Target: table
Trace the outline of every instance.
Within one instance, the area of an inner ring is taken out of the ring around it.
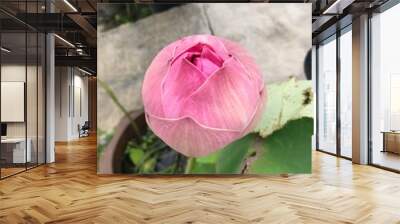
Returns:
[[[4,138],[6,139],[1,139],[1,143],[2,157],[6,159],[7,162],[12,163],[22,163],[31,162],[32,155],[31,152],[31,148],[32,142],[30,138],[24,139],[26,138]],[[25,150],[25,146],[26,142],[28,143],[26,149],[26,153]],[[3,156],[3,152],[5,152],[5,156]]]
[[[390,152],[398,154],[400,154],[400,131],[384,131],[380,132],[383,134],[383,148],[382,152]]]

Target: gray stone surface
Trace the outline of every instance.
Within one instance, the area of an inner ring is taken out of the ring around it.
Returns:
[[[152,60],[161,49],[168,44],[182,37],[190,35],[210,32],[203,11],[203,6],[194,4],[174,8],[164,12],[147,17],[134,23],[126,24],[106,32],[98,31],[98,78],[106,82],[114,91],[119,100],[127,110],[137,109],[142,107],[141,96],[141,85],[145,71]],[[115,126],[123,115],[119,108],[115,106],[110,97],[100,87],[98,90],[98,127],[106,131]]]
[[[258,4],[188,4],[142,19],[135,23],[127,24],[105,32],[99,29],[98,38],[98,78],[106,82],[115,92],[120,102],[129,110],[137,109],[142,107],[140,91],[144,73],[157,52],[169,43],[181,37],[196,34],[210,33],[236,41],[249,50],[259,64],[267,83],[279,82],[294,76],[300,79],[304,79],[303,63],[306,53],[311,47],[311,4]],[[108,130],[114,127],[123,115],[100,86],[98,93],[98,121],[100,129]]]
[[[289,76],[293,76],[299,79],[305,79],[303,68],[304,59],[309,49],[311,49],[311,4],[273,4],[269,3],[261,4],[250,4],[246,3],[226,4],[223,3],[219,4],[207,4],[205,8],[214,34],[238,42],[248,50],[255,59],[263,72],[264,80],[268,83],[287,80]]]

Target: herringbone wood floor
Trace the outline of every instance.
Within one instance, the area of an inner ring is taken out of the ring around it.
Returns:
[[[0,181],[0,223],[164,223],[346,223],[400,223],[400,175],[368,166],[352,165],[350,161],[336,158],[316,151],[313,155],[313,174],[284,177],[270,176],[262,177],[153,177],[111,176],[96,176],[96,144],[94,136],[75,142],[57,145],[57,163],[40,167],[7,179]]]

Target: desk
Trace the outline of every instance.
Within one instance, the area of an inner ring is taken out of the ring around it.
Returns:
[[[27,142],[26,153],[25,152],[25,138],[4,138],[6,139],[1,139],[1,144],[2,156],[7,162],[12,163],[20,163],[31,162],[31,145],[32,143],[30,138],[27,138]],[[3,157],[3,152],[6,152],[4,156]]]
[[[380,132],[383,134],[383,148],[382,152],[390,152],[398,154],[400,154],[400,132],[389,131]]]

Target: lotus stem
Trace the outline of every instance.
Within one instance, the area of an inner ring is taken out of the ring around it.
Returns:
[[[190,174],[191,171],[193,167],[194,163],[194,159],[195,158],[191,157],[189,159],[188,157],[187,163],[185,169],[185,174]]]
[[[99,79],[97,79],[100,85],[110,97],[112,100],[116,105],[123,113],[126,117],[127,116],[137,137],[141,140],[141,134],[139,129],[136,123],[131,117],[129,113],[126,109],[120,102],[114,92],[108,84]]]

